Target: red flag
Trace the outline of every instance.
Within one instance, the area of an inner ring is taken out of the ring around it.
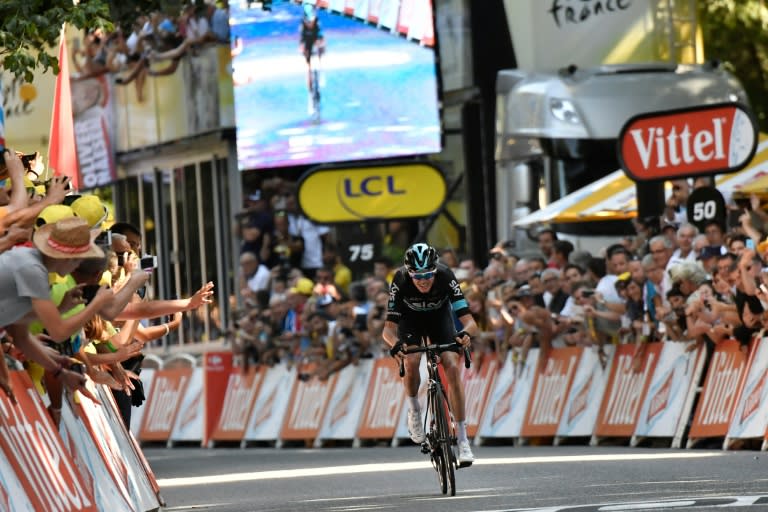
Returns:
[[[80,181],[76,148],[72,107],[72,101],[66,39],[64,30],[62,30],[58,57],[60,69],[56,82],[55,93],[49,139],[48,166],[54,170],[55,175],[66,175],[71,177],[72,185],[75,190],[79,189]]]

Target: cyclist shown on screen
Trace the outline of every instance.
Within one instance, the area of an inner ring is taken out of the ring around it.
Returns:
[[[308,4],[304,4],[302,22],[300,28],[300,44],[299,49],[305,59],[307,67],[307,82],[309,98],[309,106],[308,110],[311,115],[316,113],[319,108],[319,89],[317,64],[313,66],[313,55],[318,61],[323,56],[325,49],[325,39],[316,13],[315,6]]]
[[[421,354],[403,355],[400,351],[403,344],[418,344],[422,338],[428,338],[431,343],[441,344],[456,341],[467,349],[471,344],[470,336],[476,334],[478,330],[458,281],[450,269],[439,263],[436,249],[425,243],[416,243],[405,252],[404,266],[397,270],[391,284],[387,315],[382,337],[391,348],[390,353],[398,359],[404,359],[405,374],[404,383],[409,407],[408,426],[411,438],[417,444],[423,443],[426,437],[422,421],[420,404],[417,396],[420,384],[419,366]],[[460,374],[460,354],[445,351],[440,357],[448,382],[451,408],[457,422],[458,460],[463,467],[475,461],[466,433],[464,390]],[[454,313],[462,325],[462,330],[457,333],[454,324]]]

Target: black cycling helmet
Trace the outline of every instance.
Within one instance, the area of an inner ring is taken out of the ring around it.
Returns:
[[[409,272],[421,272],[434,271],[438,262],[438,254],[435,248],[425,243],[416,243],[407,249],[404,258],[404,265]]]

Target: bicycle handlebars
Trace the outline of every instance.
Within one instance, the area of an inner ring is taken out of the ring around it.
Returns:
[[[432,345],[409,346],[405,345],[402,350],[401,353],[405,355],[419,353],[423,353],[430,352],[439,355],[445,352],[450,352],[463,353],[464,357],[464,364],[467,369],[471,367],[471,358],[469,349],[456,342],[451,343]],[[400,377],[403,377],[405,373],[403,360],[400,360],[399,365],[399,373]]]

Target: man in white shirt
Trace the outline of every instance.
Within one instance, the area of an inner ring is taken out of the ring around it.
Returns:
[[[240,269],[241,295],[247,300],[255,301],[258,293],[269,292],[271,274],[268,268],[264,264],[260,262],[257,255],[252,252],[243,252],[240,257]]]

